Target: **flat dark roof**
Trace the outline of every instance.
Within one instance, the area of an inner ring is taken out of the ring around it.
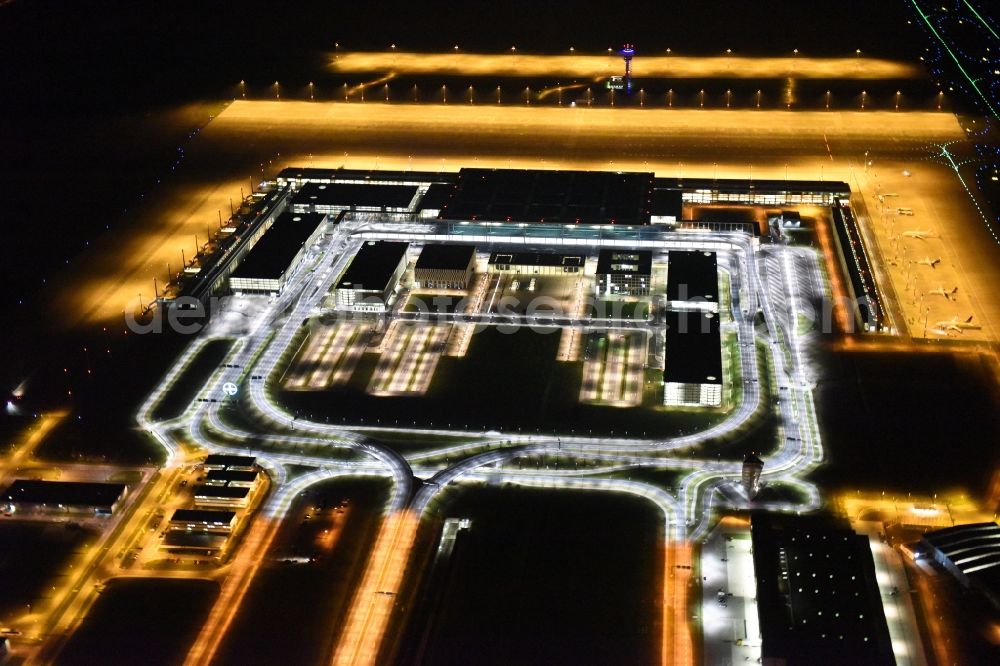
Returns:
[[[888,666],[895,663],[867,536],[856,534],[844,523],[820,516],[775,516],[754,512],[751,522],[754,564],[757,583],[757,607],[760,618],[763,660],[785,658],[788,665],[830,666],[854,663],[869,666]]]
[[[719,299],[717,254],[713,252],[669,250],[668,254],[667,301],[699,301],[718,303]]]
[[[651,275],[652,252],[647,250],[602,249],[599,254],[596,271],[597,275],[643,275],[647,276]]]
[[[201,523],[216,523],[229,525],[237,515],[234,511],[222,510],[183,509],[176,509],[172,515],[170,522]]]
[[[349,208],[353,207],[402,208],[408,207],[418,189],[416,185],[408,185],[381,183],[375,182],[362,184],[354,183],[323,183],[307,182],[298,191],[292,199],[292,204],[315,205]]]
[[[753,191],[757,193],[822,193],[849,197],[851,190],[847,183],[835,181],[770,180],[690,178],[655,178],[655,187],[659,189],[675,189],[685,191],[703,190],[730,193],[743,193]]]
[[[224,482],[235,481],[250,482],[255,481],[258,475],[258,471],[230,470],[209,470],[205,478],[214,481],[226,481]]]
[[[439,210],[445,206],[451,198],[455,190],[455,183],[433,183],[418,203],[417,210]]]
[[[230,454],[209,454],[204,461],[204,465],[209,466],[238,467],[253,467],[256,463],[256,457]]]
[[[458,184],[451,199],[441,211],[439,218],[450,220],[479,220],[565,223],[642,225],[649,224],[653,177],[651,173],[590,171],[493,169],[468,168],[460,170]]]
[[[458,174],[454,172],[433,172],[411,171],[341,169],[306,167],[287,167],[279,173],[278,178],[286,180],[318,180],[334,182],[348,180],[356,181],[363,180],[376,182],[397,181],[428,183],[453,183],[457,181]]]
[[[542,266],[568,266],[583,267],[585,263],[585,257],[581,255],[573,255],[557,253],[541,253],[496,251],[490,255],[489,264],[500,264]]]
[[[337,288],[354,289],[361,288],[380,291],[386,288],[394,272],[407,251],[409,243],[389,241],[365,241],[358,252],[352,259],[350,264],[338,283]]]
[[[199,532],[191,532],[180,530],[173,530],[168,531],[162,542],[163,546],[168,548],[187,549],[210,550],[217,550],[224,547],[229,537],[225,534],[215,534]]]
[[[682,218],[683,199],[682,198],[682,190],[678,189],[656,188],[653,192],[653,196],[651,206],[651,213],[655,216],[665,216],[674,215],[678,221]]]
[[[195,493],[196,498],[201,497],[227,499],[244,499],[252,490],[247,487],[201,485],[196,488]]]
[[[4,492],[3,497],[12,502],[26,503],[42,505],[56,505],[80,507],[111,507],[120,500],[126,490],[126,484],[31,480],[15,480]]]
[[[240,278],[280,279],[306,241],[316,230],[326,217],[324,213],[298,213],[286,212],[279,215],[271,226],[257,242],[246,257],[241,261],[230,277]]]
[[[455,270],[464,271],[473,259],[476,249],[474,245],[458,244],[426,244],[422,249],[420,255],[415,264],[415,269],[436,270]]]
[[[719,317],[713,313],[695,312],[667,311],[665,317],[667,328],[665,336],[665,362],[664,381],[689,384],[722,384],[721,342]]]

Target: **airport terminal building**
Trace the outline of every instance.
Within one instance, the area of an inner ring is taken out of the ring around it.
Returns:
[[[362,313],[382,313],[386,312],[396,288],[408,264],[407,251],[410,243],[387,241],[365,241],[336,285],[336,309]]]
[[[278,216],[272,225],[230,275],[229,284],[233,293],[248,294],[275,294],[281,291],[288,275],[292,272],[301,260],[309,246],[313,244],[322,233],[327,215],[323,213],[295,213],[285,212]]]
[[[550,276],[575,274],[583,272],[586,259],[584,255],[574,254],[514,252],[498,251],[491,254],[488,263],[488,273],[495,273],[521,275],[546,275]]]
[[[605,249],[600,251],[596,271],[596,291],[598,296],[648,296],[650,292],[652,267],[652,252],[647,250],[627,250]]]
[[[700,310],[710,312],[718,312],[719,302],[718,268],[716,252],[671,250],[668,254],[667,281],[667,302],[670,309],[683,310]]]
[[[476,250],[475,246],[459,244],[443,244],[437,243],[424,246],[416,262],[414,270],[414,279],[415,287],[429,289],[467,289],[471,280],[475,266]]]
[[[664,386],[664,404],[675,406],[720,406],[722,398],[722,370],[720,325],[718,316],[709,312],[666,311]]]

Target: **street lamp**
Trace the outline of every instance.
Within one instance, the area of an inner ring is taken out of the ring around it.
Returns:
[[[279,82],[276,80],[273,85],[274,85],[276,95],[276,99],[280,99],[280,89]]]
[[[241,80],[239,83],[241,91],[241,95],[243,99],[246,99],[246,85],[244,80]]]
[[[313,82],[309,82],[309,86],[310,100],[314,100],[314,84]]]

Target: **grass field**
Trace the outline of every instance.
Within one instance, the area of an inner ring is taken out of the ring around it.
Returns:
[[[27,612],[29,603],[34,610],[48,597],[47,591],[53,586],[58,587],[69,571],[68,566],[74,555],[82,550],[97,537],[94,532],[60,523],[26,522],[0,522],[0,592],[0,621],[7,621]]]
[[[57,659],[58,663],[67,666],[130,666],[141,663],[145,666],[174,666],[181,663],[207,614],[218,592],[217,583],[200,580],[165,579],[118,579],[110,582],[79,628],[70,638]]]
[[[471,530],[461,532],[450,560],[438,561],[418,597],[400,653],[400,663],[467,664],[609,664],[654,663],[659,657],[659,612],[657,605],[661,579],[662,517],[654,506],[640,499],[608,493],[554,492],[505,486],[462,488],[441,506],[442,516],[472,518]]]
[[[812,476],[821,484],[840,489],[887,489],[928,494],[959,486],[976,493],[984,489],[1000,461],[995,434],[1000,431],[1000,406],[985,358],[972,354],[930,354],[839,352],[825,355],[817,396],[817,412],[830,462]]]

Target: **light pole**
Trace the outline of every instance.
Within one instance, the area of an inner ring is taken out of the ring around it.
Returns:
[[[313,82],[309,82],[309,88],[310,100],[314,100],[314,84]]]
[[[672,108],[673,96],[673,90],[672,88],[668,90],[667,98],[668,100],[668,108]]]
[[[246,85],[244,80],[240,80],[239,85],[240,85],[241,95],[243,99],[246,99]],[[940,104],[939,107],[940,109]]]
[[[280,99],[280,89],[279,82],[276,80],[273,85],[274,85],[275,92],[276,96],[276,99]]]

